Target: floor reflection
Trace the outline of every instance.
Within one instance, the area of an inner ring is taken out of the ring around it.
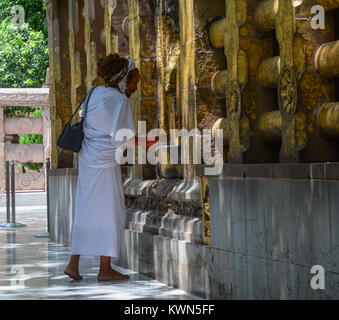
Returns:
[[[98,282],[96,279],[98,271],[98,260],[80,259],[80,272],[83,276],[83,281],[79,282],[70,280],[63,272],[70,256],[70,248],[42,238],[34,238],[35,235],[46,231],[46,209],[45,205],[38,206],[35,202],[34,206],[18,207],[16,211],[17,220],[27,226],[14,229],[0,228],[0,299],[4,300],[17,299],[112,299],[122,300],[143,299],[171,299],[176,300],[195,299],[199,300],[200,298],[186,293],[180,290],[165,285],[157,281],[140,274],[115,266],[113,267],[120,272],[129,275],[130,279],[125,281]],[[6,208],[0,204],[0,222],[6,221]]]

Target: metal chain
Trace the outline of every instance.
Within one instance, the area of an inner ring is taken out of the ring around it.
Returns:
[[[33,178],[26,175],[25,178],[26,179],[29,181],[27,185],[31,185],[29,184],[33,183],[39,179],[45,172],[47,168],[47,166],[45,162],[42,169],[36,177],[33,177]],[[6,197],[6,191],[4,186],[4,189],[0,191],[0,204]],[[19,164],[14,163],[14,164],[19,170],[23,169],[17,165]],[[4,169],[4,177],[6,173]]]
[[[44,173],[47,168],[46,164],[45,162],[41,171],[35,178],[30,178],[30,177],[26,175],[25,178],[29,180],[29,183],[26,185],[31,185],[29,184],[33,183],[39,179]],[[20,170],[23,168],[20,168],[15,162],[15,166]]]

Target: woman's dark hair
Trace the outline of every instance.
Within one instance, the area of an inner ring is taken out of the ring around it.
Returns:
[[[107,87],[112,87],[116,88],[120,91],[118,84],[123,78],[126,74],[128,70],[128,59],[121,57],[116,53],[107,56],[99,60],[98,65],[98,75],[102,78],[104,79],[106,88]],[[122,72],[121,76],[116,79],[112,81],[111,78],[116,74],[122,71],[124,68],[124,72]]]

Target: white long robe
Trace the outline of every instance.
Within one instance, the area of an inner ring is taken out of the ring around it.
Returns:
[[[78,155],[78,176],[72,237],[72,254],[93,257],[103,256],[118,257],[121,243],[124,233],[126,217],[125,206],[120,165],[115,160],[115,149],[124,141],[115,139],[115,135],[118,130],[123,128],[130,129],[124,140],[129,139],[135,135],[135,130],[131,106],[127,97],[114,88],[100,86],[95,88],[90,98],[87,109],[87,115],[84,122],[84,138],[81,149]],[[82,118],[84,114],[84,107],[79,114]]]

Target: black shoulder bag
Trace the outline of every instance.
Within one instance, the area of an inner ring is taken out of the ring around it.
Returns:
[[[84,137],[83,128],[83,121],[86,116],[87,112],[87,106],[91,95],[96,86],[93,86],[87,94],[83,100],[79,105],[76,110],[71,117],[68,123],[64,127],[62,132],[57,142],[57,146],[63,149],[74,152],[79,152],[82,146],[82,142]],[[87,97],[85,105],[85,111],[83,119],[79,122],[72,125],[71,123],[74,116],[77,112]]]

